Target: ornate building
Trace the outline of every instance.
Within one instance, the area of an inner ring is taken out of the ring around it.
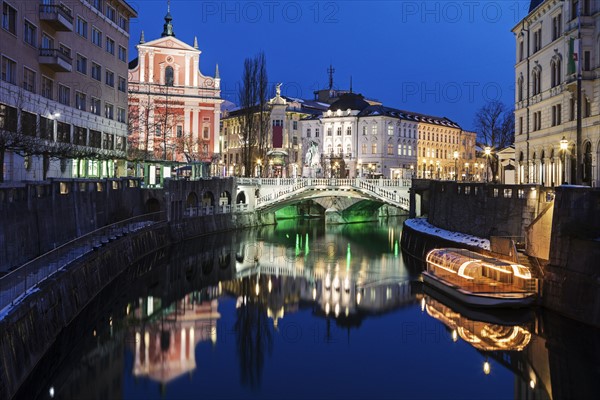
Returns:
[[[7,180],[41,180],[47,177],[109,177],[125,175],[127,124],[127,52],[129,40],[129,19],[137,17],[137,12],[124,0],[67,0],[59,1],[19,0],[0,1],[2,12],[0,32],[0,146],[4,159],[0,159],[4,172],[0,178]]]
[[[278,84],[275,97],[269,100],[267,108],[262,112],[268,114],[264,154],[260,154],[259,148],[253,148],[251,164],[253,169],[249,175],[267,177],[297,177],[302,173],[302,159],[303,147],[300,123],[303,118],[319,114],[329,106],[325,103],[282,96]],[[242,152],[242,144],[243,136],[241,132],[244,110],[236,109],[225,113],[222,121],[223,155],[221,162],[221,175],[247,175],[243,169]],[[257,108],[255,115],[259,113]]]
[[[531,0],[528,15],[513,28],[516,44],[515,82],[515,148],[518,183],[536,183],[551,187],[566,182],[598,186],[600,182],[600,124],[600,2],[591,0]]]
[[[158,177],[165,178],[171,176],[173,166],[179,171],[183,163],[191,167],[191,174],[195,176],[206,176],[216,171],[219,143],[220,107],[222,100],[220,96],[220,79],[217,65],[214,77],[204,75],[199,71],[201,54],[195,37],[193,47],[176,38],[169,9],[165,17],[164,29],[160,38],[145,42],[143,31],[137,47],[138,57],[129,63],[129,95],[130,131],[129,142],[131,158],[144,161],[146,182],[150,184],[158,182]]]
[[[321,115],[307,118],[302,121],[303,144],[305,164],[303,173],[307,176],[339,177],[402,178],[417,177],[432,179],[454,179],[456,175],[455,167],[462,171],[463,179],[471,179],[472,173],[469,169],[469,162],[475,161],[475,134],[462,130],[460,126],[449,119],[425,115],[392,108],[366,100],[359,94],[347,93],[342,95]],[[314,157],[305,155],[314,142],[322,156],[319,166],[314,161]]]

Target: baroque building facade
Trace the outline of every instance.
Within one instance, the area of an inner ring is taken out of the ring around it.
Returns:
[[[4,154],[2,179],[7,180],[41,180],[47,177],[108,177],[126,175],[125,165],[127,128],[127,60],[130,18],[137,18],[137,12],[124,0],[67,0],[59,1],[19,0],[1,0],[2,15],[0,34],[0,149]]]
[[[512,29],[516,42],[515,87],[515,135],[516,179],[518,183],[534,183],[551,186],[567,183],[575,183],[596,186],[600,184],[600,93],[600,2],[591,0],[531,0],[529,14]],[[578,115],[581,127],[578,135]],[[578,83],[581,95],[578,102]],[[578,151],[580,161],[578,166]]]
[[[129,111],[130,117],[129,154],[131,159],[140,161],[144,168],[143,175],[148,184],[158,183],[159,179],[171,177],[171,173],[186,173],[195,176],[206,176],[216,172],[219,149],[220,106],[222,102],[220,95],[220,79],[217,65],[214,77],[205,75],[200,70],[200,51],[196,37],[192,46],[175,37],[170,9],[168,9],[161,37],[146,43],[143,32],[137,47],[138,57],[129,63]],[[134,173],[140,175],[139,162]]]
[[[417,177],[427,179],[455,179],[462,174],[462,179],[472,179],[475,157],[475,134],[464,130],[456,123],[444,117],[437,117],[386,107],[379,103],[366,100],[361,95],[353,93],[345,93],[320,115],[305,118],[302,123],[304,158],[305,162],[303,170],[305,176],[386,178],[391,179]],[[306,156],[312,144],[317,147],[321,162],[316,163],[313,155]]]

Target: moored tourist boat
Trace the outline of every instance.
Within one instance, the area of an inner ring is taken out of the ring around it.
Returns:
[[[530,270],[523,265],[482,255],[465,249],[452,248],[432,249],[427,255],[426,259],[427,269],[423,273],[423,279],[425,283],[432,286],[458,301],[477,307],[522,307],[531,305],[537,300],[538,282],[532,275]]]

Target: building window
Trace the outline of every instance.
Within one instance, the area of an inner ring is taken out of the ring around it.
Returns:
[[[87,58],[80,54],[77,54],[76,63],[76,67],[77,71],[83,74],[87,74]]]
[[[124,108],[119,108],[121,107],[117,108],[117,121],[121,123],[125,123],[126,121],[126,112]],[[179,129],[179,126],[178,127]]]
[[[377,125],[373,125],[372,128],[372,133],[373,135],[377,135]]]
[[[319,137],[320,135],[320,128],[315,128],[315,137]]]
[[[101,132],[99,131],[91,130],[90,128],[89,137],[90,135],[89,141],[89,145],[90,147],[99,148],[101,147]]]
[[[124,93],[125,93],[127,89],[126,88],[126,79],[122,77],[118,77],[118,90]]]
[[[583,70],[586,71],[591,71],[591,52],[589,51],[584,51],[583,54]]]
[[[60,44],[59,46],[59,50],[60,50],[62,54],[66,55],[67,57],[71,57],[71,49],[63,44]]]
[[[367,152],[367,145],[366,143],[362,143],[361,146],[361,154],[366,154]]]
[[[31,136],[33,137],[37,136],[37,114],[21,111],[21,132],[25,135]]]
[[[571,0],[571,20],[576,18],[578,14],[579,10],[579,0]]]
[[[23,70],[23,77],[24,79],[23,84],[23,88],[28,91],[36,93],[35,92],[36,73],[32,70],[29,69],[25,67]]]
[[[177,125],[176,130],[176,134],[178,138],[182,138],[183,136],[183,127],[181,125]]]
[[[111,6],[107,4],[106,7],[106,17],[111,20],[111,21],[116,22],[116,9]]]
[[[377,154],[377,143],[372,143],[371,148],[372,146],[371,153],[373,154]]]
[[[98,99],[94,97],[92,97],[92,101],[90,103],[90,111],[92,114],[101,115],[100,103],[100,99]]]
[[[87,21],[83,19],[80,17],[77,18],[76,27],[76,32],[81,36],[86,39],[88,38],[88,26]]]
[[[203,139],[207,140],[210,139],[210,131],[208,126],[204,126],[203,129]]]
[[[87,111],[86,104],[86,95],[83,93],[76,91],[75,101],[76,99],[75,105],[78,110],[80,110]]]
[[[519,117],[519,134],[523,134],[523,117]]]
[[[327,136],[332,136],[332,129],[333,128],[329,127],[327,129]]]
[[[15,35],[16,35],[16,10],[7,3],[5,1],[3,4],[2,24],[2,28]]]
[[[389,143],[387,146],[387,155],[393,155],[393,146],[394,148],[393,144]],[[400,154],[401,153],[397,154],[400,155]]]
[[[54,42],[53,38],[44,33],[42,33],[41,42],[41,48],[46,49],[53,49],[54,47]]]
[[[57,122],[57,141],[64,143],[70,143],[71,141],[71,125],[66,123],[61,122]]]
[[[555,17],[552,18],[553,30],[553,34],[552,41],[556,40],[561,36],[562,32],[562,14],[558,13]]]
[[[342,136],[342,127],[340,127],[342,126],[338,127],[336,132],[337,136]]]
[[[534,121],[533,119],[534,124],[533,131],[541,130],[542,129],[541,118],[541,111],[538,111],[533,113]]]
[[[552,126],[556,126],[561,124],[561,118],[562,108],[561,104],[557,104],[552,107]]]
[[[293,146],[297,146],[298,144],[298,138],[295,136],[293,136],[292,139],[292,144]]]
[[[116,54],[115,53],[115,43],[113,39],[107,37],[106,40],[106,51],[112,55]]]
[[[120,61],[126,62],[127,60],[127,51],[125,47],[119,45],[118,53],[118,57]]]
[[[394,128],[393,125],[388,125],[387,130],[387,132],[389,136],[393,136],[394,132]]]
[[[533,48],[534,53],[542,49],[542,29],[540,28],[534,32],[533,39],[534,43],[533,44],[534,50]]]
[[[42,82],[41,91],[41,95],[46,98],[52,100],[53,98],[53,80],[50,79],[44,76],[42,76],[41,84]]]
[[[114,74],[112,71],[106,70],[105,73],[105,84],[111,87],[114,87]]]
[[[0,129],[12,132],[17,132],[17,109],[0,103]]]
[[[524,57],[524,44],[523,40],[520,40],[519,43],[519,50],[518,61],[522,61]]]
[[[33,25],[33,24],[26,20],[25,19],[24,26],[24,41],[29,44],[35,47],[37,46],[37,27]]]
[[[174,82],[174,71],[173,67],[169,66],[167,66],[165,70],[165,85],[169,86],[173,86]]]
[[[77,145],[85,146],[86,144],[86,137],[87,129],[83,127],[74,126],[74,144]]]
[[[112,119],[110,120],[114,119],[114,107],[112,104],[106,103],[105,104],[105,118]]]
[[[557,58],[551,61],[551,83],[552,87],[555,87],[561,84],[561,62],[560,58]]]
[[[522,101],[523,100],[524,88],[524,81],[522,76],[520,76],[517,81],[517,90],[518,94],[517,95],[518,101]]]
[[[17,83],[16,82],[16,62],[13,61],[3,56],[1,66],[1,79],[6,82],[13,84]]]
[[[92,63],[91,70],[91,74],[92,78],[98,81],[101,81],[101,67],[100,65],[93,62]]]
[[[129,26],[127,18],[124,15],[120,14],[119,15],[119,19],[118,26],[122,29],[127,32],[129,32]]]
[[[311,136],[311,128],[307,128],[306,134],[307,138],[310,138]]]
[[[346,134],[347,136],[351,136],[352,134],[352,130],[351,126],[348,126],[346,130]]]
[[[92,0],[91,2],[94,7],[95,8],[100,11],[102,11],[103,0]]]
[[[66,86],[59,84],[58,87],[58,102],[64,105],[70,106],[70,88]]]
[[[541,93],[541,70],[538,68],[532,72],[533,88],[533,95],[536,95]]]
[[[293,121],[292,124],[292,128],[293,130],[297,130],[298,126],[298,121]]]
[[[92,43],[99,47],[102,47],[102,32],[97,29],[98,28],[92,27]]]
[[[576,103],[575,98],[571,97],[570,99],[569,116],[569,120],[572,121],[575,119],[576,107]]]

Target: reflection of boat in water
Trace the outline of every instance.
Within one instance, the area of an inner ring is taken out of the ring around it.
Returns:
[[[427,270],[422,273],[424,282],[432,286],[458,301],[478,307],[523,307],[533,304],[537,297],[537,279],[533,278],[530,270],[522,265],[482,255],[465,249],[449,248],[431,250],[426,256]]]
[[[486,315],[480,311],[476,311],[475,316],[484,320],[473,319],[473,314],[463,314],[468,309],[462,308],[461,312],[426,294],[424,298],[426,313],[441,322],[451,330],[453,340],[456,341],[459,337],[477,349],[483,351],[522,351],[530,343],[532,335],[529,330],[522,324],[510,324],[508,319],[502,319],[498,321],[500,323],[490,322],[498,318],[491,314]]]

